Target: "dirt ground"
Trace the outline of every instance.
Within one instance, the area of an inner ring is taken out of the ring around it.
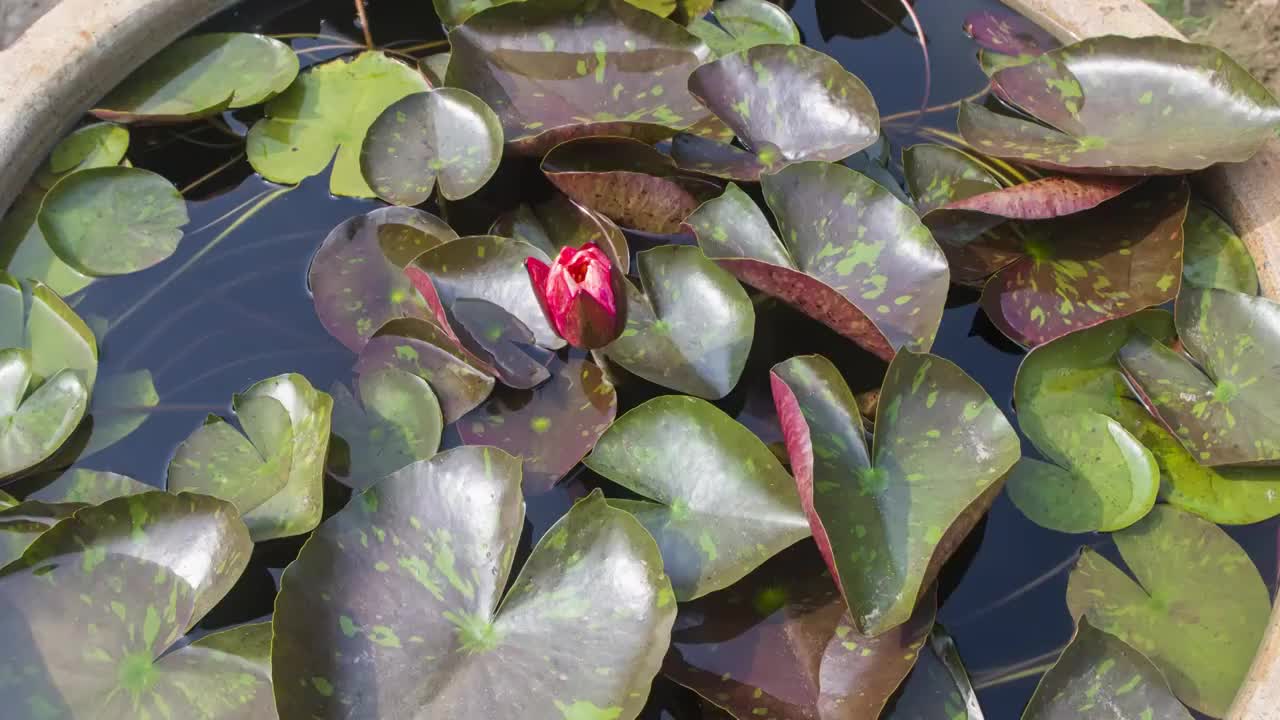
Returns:
[[[1214,45],[1223,49],[1248,68],[1275,93],[1280,94],[1280,0],[1147,0],[1148,4],[1162,14],[1193,40]]]

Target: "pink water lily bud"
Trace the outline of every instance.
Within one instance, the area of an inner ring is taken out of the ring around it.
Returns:
[[[620,335],[625,325],[625,285],[622,274],[605,252],[594,243],[588,243],[579,248],[563,247],[551,266],[531,257],[526,260],[526,268],[542,307],[556,332],[572,346],[584,349],[597,349],[609,344]]]

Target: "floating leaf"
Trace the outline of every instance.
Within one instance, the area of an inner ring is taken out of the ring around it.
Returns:
[[[1190,358],[1145,336],[1132,337],[1118,354],[1119,362],[1157,416],[1204,466],[1280,464],[1280,441],[1275,438],[1277,400],[1271,395],[1280,376],[1273,359],[1280,350],[1280,306],[1270,300],[1219,289],[1189,289],[1178,297],[1176,319],[1179,337]]]
[[[154,491],[156,488],[124,475],[103,471],[75,468],[65,472],[51,482],[28,494],[26,499],[50,503],[64,503],[98,505],[116,498]]]
[[[1185,227],[1183,279],[1187,285],[1203,288],[1218,288],[1253,295],[1258,295],[1259,287],[1255,263],[1243,241],[1219,215],[1200,202],[1192,201],[1189,206]]]
[[[274,620],[272,662],[281,717],[362,718],[450,717],[497,718],[518,715],[529,720],[600,718],[631,720],[639,713],[666,648],[676,609],[656,546],[643,527],[623,511],[610,508],[598,492],[573,507],[538,544],[502,600],[524,521],[519,460],[497,449],[465,446],[404,468],[370,488],[320,526],[284,575]]]
[[[447,70],[451,57],[448,51],[427,56],[419,61],[419,68],[429,81],[431,86],[437,88],[444,87]]]
[[[0,271],[0,349],[18,347],[29,349],[33,385],[37,385],[65,368],[80,372],[86,388],[92,389],[96,378],[98,363],[98,352],[94,336],[82,319],[60,298],[47,287],[37,282],[20,283]]]
[[[611,504],[633,513],[656,538],[678,600],[691,600],[732,585],[778,552],[809,535],[809,528],[792,480],[765,444],[747,429],[704,400],[680,396],[664,396],[649,401],[623,415],[600,438],[585,464],[597,473],[639,495],[643,500],[612,500]]]
[[[254,170],[273,183],[295,184],[334,165],[329,186],[333,194],[360,197],[374,197],[375,193],[362,178],[359,161],[361,145],[372,123],[387,107],[406,96],[429,89],[426,79],[414,69],[381,53],[363,52],[353,59],[342,58],[309,68],[283,93],[265,105],[265,118],[254,124],[247,137],[247,156]]]
[[[689,78],[689,91],[729,126],[766,169],[777,170],[790,163],[811,160],[839,161],[875,143],[879,135],[879,115],[873,98],[863,82],[845,70],[838,61],[816,50],[793,44],[759,45],[721,58],[697,69]]]
[[[646,380],[678,391],[711,399],[723,398],[734,388],[745,366],[754,336],[755,314],[750,298],[733,277],[710,261],[695,247],[663,246],[637,254],[637,264],[642,290],[627,282],[628,306],[627,326],[620,337],[604,349],[610,359]]]
[[[985,10],[969,14],[964,21],[964,30],[980,47],[1003,55],[1035,57],[1061,46],[1052,36],[1033,22],[1013,11],[995,11]]]
[[[1159,667],[1176,695],[1186,704],[1213,717],[1224,717],[1252,662],[1255,651],[1267,627],[1270,604],[1268,591],[1247,553],[1217,526],[1166,505],[1159,505],[1140,522],[1113,535],[1123,561],[1135,575],[1137,583],[1093,550],[1086,548],[1070,574],[1066,600],[1074,618],[1087,614],[1091,623],[1137,649]]]
[[[0,349],[0,479],[7,479],[31,469],[53,456],[79,425],[87,410],[90,392],[81,374],[71,369],[62,370],[37,385],[32,383],[34,365],[30,351],[18,348]]]
[[[556,194],[549,200],[534,206],[523,205],[499,218],[490,230],[490,234],[508,237],[533,245],[550,257],[555,257],[561,247],[579,248],[588,243],[593,243],[602,248],[625,274],[629,269],[630,255],[626,238],[620,229],[608,218],[573,201],[561,194]]]
[[[434,8],[442,23],[449,27],[460,25],[473,15],[489,8],[513,2],[521,2],[525,0],[433,0]]]
[[[6,690],[16,718],[164,717],[205,718],[212,720],[273,717],[271,688],[265,668],[231,651],[222,634],[211,636],[181,649],[166,651],[227,593],[247,564],[252,544],[232,505],[206,496],[154,492],[112,500],[96,507],[82,509],[35,540],[21,558],[0,570],[0,588],[10,611],[0,615],[0,639],[7,652],[0,666],[6,677],[24,679]]]
[[[91,113],[101,118],[124,122],[182,122],[215,115],[229,108],[241,108],[259,104],[284,91],[298,75],[299,59],[286,43],[265,36],[247,33],[212,33],[189,36],[178,40],[151,58],[108,94]]]
[[[366,489],[378,480],[412,463],[432,457],[438,450],[444,423],[439,403],[425,379],[391,367],[358,376],[354,384],[359,400],[343,385],[336,382],[329,392],[333,399],[332,434],[342,441],[331,455],[329,466],[339,480],[357,490]]]
[[[663,673],[738,718],[770,717],[779,720],[857,720],[876,717],[910,670],[933,625],[936,601],[932,596],[922,602],[910,622],[874,639],[861,636],[854,628],[840,593],[812,546],[807,544],[778,556],[726,590],[695,601],[681,603]]]
[[[680,26],[619,0],[545,0],[508,4],[479,14],[449,33],[452,55],[446,85],[473,92],[500,115],[507,143],[528,154],[539,155],[565,140],[584,135],[635,135],[646,141],[655,141],[710,117],[706,109],[688,93],[684,80],[711,54],[704,44]]]
[[[689,30],[700,38],[720,57],[764,44],[785,44],[800,45],[801,39],[798,28],[787,12],[768,0],[721,0],[711,8],[716,24],[700,18],[689,24]]]
[[[0,491],[0,509],[6,509],[19,503],[17,500],[7,493]]]
[[[461,298],[454,302],[450,310],[455,322],[455,332],[463,346],[495,370],[497,376],[506,386],[517,389],[529,389],[539,386],[551,376],[546,366],[553,355],[552,351],[538,347],[533,333],[517,318],[496,304],[473,298]]]
[[[167,259],[176,249],[183,234],[181,228],[188,223],[186,204],[178,190],[165,178],[150,171],[129,167],[101,167],[82,170],[63,177],[45,196],[39,215],[39,229],[58,258],[79,272],[92,276],[113,276],[140,271]]]
[[[768,169],[755,154],[726,142],[689,133],[679,133],[673,138],[671,146],[671,158],[682,169],[734,180],[750,182],[758,182],[760,177]]]
[[[1044,222],[1024,225],[1018,245],[1007,249],[1022,252],[1023,257],[995,274],[985,285],[980,303],[990,319],[1008,338],[1024,346],[1033,347],[1066,334],[1167,302],[1177,295],[1181,274],[1182,228],[1188,201],[1187,185],[1182,178],[1152,180],[1114,200],[1092,210]]]
[[[360,163],[364,178],[381,199],[394,204],[410,206],[421,204],[430,198],[438,178],[441,196],[448,200],[458,200],[470,196],[484,186],[497,170],[503,151],[502,127],[499,118],[484,102],[469,92],[455,88],[442,88],[407,96],[387,107],[371,124],[362,146]]]
[[[159,404],[160,398],[154,384],[154,379],[150,370],[143,370],[109,375],[99,381],[94,391],[89,410],[93,422],[88,442],[80,457],[87,457],[119,442],[137,430],[150,416],[150,409]]]
[[[359,352],[377,330],[389,320],[404,317],[432,320],[432,311],[403,270],[416,257],[431,248],[457,238],[457,234],[443,221],[431,214],[411,208],[380,208],[367,214],[353,217],[340,224],[327,236],[314,257],[308,272],[308,282],[320,321],[331,334],[354,352]]]
[[[1002,97],[1046,124],[999,114],[971,102],[961,105],[959,130],[970,145],[985,153],[1031,165],[1081,172],[1135,175],[1180,174],[1222,162],[1247,161],[1280,127],[1280,103],[1242,67],[1219,49],[1164,37],[1131,38],[1113,35],[1088,39],[1044,54],[1029,63],[999,70],[992,78]]]
[[[379,330],[361,352],[356,364],[356,371],[361,375],[387,368],[404,370],[426,380],[438,399],[446,425],[453,423],[487,398],[494,388],[494,371],[482,364],[460,345],[459,341],[434,323],[416,319],[401,319],[388,322]]]
[[[73,504],[48,504],[43,502],[29,501],[0,506],[0,568],[21,557],[26,548],[42,534],[60,521],[68,517],[82,505]]]
[[[975,691],[960,658],[953,639],[940,625],[935,625],[925,647],[919,654],[919,659],[895,700],[882,716],[886,720],[985,720]]]
[[[613,421],[617,411],[617,396],[614,388],[597,365],[583,359],[571,358],[564,362],[555,361],[548,381],[531,390],[501,389],[458,422],[457,429],[465,444],[494,446],[522,459],[525,496],[547,493],[589,452]]]
[[[865,635],[877,636],[905,622],[944,561],[978,521],[1001,488],[1001,481],[1021,454],[1016,432],[980,386],[950,362],[935,356],[900,351],[890,365],[880,396],[872,446],[868,449],[856,400],[833,364],[820,356],[797,357],[775,366],[771,374],[773,391],[794,473],[817,542],[850,607],[854,621]]]
[[[1023,715],[1024,720],[1071,720],[1084,716],[1101,720],[1134,720],[1145,717],[1167,720],[1191,720],[1191,715],[1174,696],[1159,669],[1141,653],[1113,635],[1093,627],[1086,616],[1082,616],[1073,638],[1056,663],[1043,677]]]

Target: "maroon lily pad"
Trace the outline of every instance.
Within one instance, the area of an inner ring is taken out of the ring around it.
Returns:
[[[630,255],[626,237],[612,220],[579,204],[560,194],[556,194],[549,200],[533,206],[522,205],[498,218],[490,230],[492,234],[528,243],[554,258],[562,247],[579,248],[592,242],[604,250],[625,274],[629,268]]]
[[[671,156],[676,165],[682,169],[739,181],[757,182],[763,173],[767,169],[756,155],[730,143],[688,133],[680,133],[673,138],[671,148]]]
[[[1035,57],[1061,46],[1059,42],[1049,33],[1016,12],[983,10],[971,14],[964,19],[964,30],[982,48],[1002,55]]]
[[[461,298],[453,303],[450,313],[454,321],[454,332],[465,347],[498,372],[498,376],[506,386],[518,389],[534,388],[551,377],[546,367],[553,353],[537,346],[533,333],[517,318],[496,304],[476,298]]]

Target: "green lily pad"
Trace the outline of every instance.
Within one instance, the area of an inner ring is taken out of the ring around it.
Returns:
[[[460,25],[477,13],[492,7],[513,2],[521,2],[525,0],[433,0],[434,9],[441,22],[448,27]]]
[[[98,505],[115,498],[155,491],[157,488],[138,481],[130,477],[112,472],[75,468],[67,471],[48,483],[28,494],[26,499],[55,504],[67,503],[74,504]]]
[[[7,493],[0,491],[0,509],[6,509],[18,504],[18,500]]]
[[[765,168],[773,172],[791,163],[812,160],[839,161],[875,143],[879,136],[879,116],[874,99],[862,81],[844,69],[838,61],[818,51],[796,44],[759,45],[726,56],[696,69],[689,78],[689,91],[728,125]]]
[[[415,69],[378,52],[363,52],[353,59],[343,58],[315,66],[300,74],[288,89],[265,105],[265,118],[254,124],[247,137],[247,155],[253,169],[272,182],[294,184],[320,173],[333,164],[329,187],[332,194],[371,198],[376,195],[362,177],[359,160],[361,145],[372,123],[386,108],[406,96],[429,89],[426,79]]]
[[[696,19],[700,19],[711,10],[713,0],[626,0],[629,4],[648,11],[660,17],[669,18],[682,24],[687,24]]]
[[[434,88],[444,87],[447,70],[451,57],[451,53],[447,52],[432,54],[422,59],[418,62],[419,69],[427,78],[430,84]]]
[[[0,272],[0,349],[18,347],[29,350],[33,385],[37,385],[65,368],[80,372],[86,388],[92,389],[96,378],[98,363],[97,345],[93,334],[83,320],[55,293],[39,282],[20,283],[6,273]]]
[[[151,416],[150,409],[159,404],[160,400],[151,371],[144,369],[130,372],[108,375],[100,380],[94,390],[89,410],[93,422],[88,443],[79,456],[84,458],[118,443],[139,428]]]
[[[391,320],[377,331],[361,352],[356,364],[356,372],[361,375],[387,368],[403,370],[426,380],[437,398],[446,424],[453,423],[485,400],[493,390],[495,382],[493,369],[483,364],[462,346],[458,340],[434,322],[412,318]]]
[[[878,717],[883,707],[911,669],[932,628],[937,602],[931,597],[922,602],[910,622],[876,638],[863,637],[856,631],[837,587],[811,545],[806,544],[778,556],[726,590],[694,601],[682,603],[672,635],[672,646],[662,672],[737,718],[852,720]]]
[[[176,451],[168,470],[168,489],[172,492],[199,492],[230,501],[240,510],[256,541],[307,533],[318,524],[322,508],[324,463],[329,441],[332,398],[316,390],[299,374],[286,374],[260,381],[233,398],[232,408],[244,429],[243,435],[220,417],[212,415]]]
[[[1002,97],[1046,124],[998,114],[973,103],[962,104],[958,126],[966,141],[981,152],[1027,164],[1072,171],[1130,175],[1181,174],[1222,162],[1247,161],[1280,128],[1280,104],[1258,81],[1220,49],[1163,37],[1130,38],[1113,35],[1089,39],[1045,53],[1029,63],[999,70],[992,79]]]
[[[1178,698],[1191,707],[1213,717],[1224,717],[1252,662],[1255,651],[1267,627],[1271,604],[1267,588],[1246,552],[1217,526],[1167,505],[1159,505],[1140,522],[1113,535],[1123,561],[1135,575],[1136,582],[1093,550],[1086,548],[1070,575],[1066,599],[1073,618],[1087,615],[1092,625],[1121,639],[1150,659],[1161,671]]]
[[[642,290],[627,282],[628,311],[627,324],[621,336],[603,350],[608,357],[632,373],[661,386],[708,399],[724,398],[736,385],[745,366],[755,333],[755,312],[749,296],[737,281],[694,247],[662,246],[636,255]]]
[[[336,382],[329,392],[333,399],[332,434],[341,441],[330,455],[329,466],[337,479],[354,489],[363,490],[387,475],[415,462],[432,457],[439,448],[444,422],[439,403],[426,380],[398,369],[389,368],[358,376],[354,384],[358,399],[343,385]]]
[[[533,389],[501,389],[458,422],[457,431],[467,445],[490,445],[522,459],[524,494],[528,496],[549,492],[594,446],[615,418],[617,410],[617,393],[599,366],[586,360],[571,358],[564,362],[554,361],[551,367],[550,379]]]
[[[612,220],[583,206],[561,194],[554,194],[551,199],[533,206],[523,205],[499,218],[491,229],[490,234],[510,238],[531,244],[550,257],[555,257],[562,247],[579,248],[588,243],[594,243],[603,249],[625,274],[629,270],[630,254],[625,236]]]
[[[700,18],[689,23],[689,30],[700,38],[720,57],[761,45],[772,44],[784,44],[799,45],[801,41],[799,30],[789,13],[768,0],[721,0],[710,7],[715,23]]]
[[[1026,347],[1033,347],[1063,335],[1165,303],[1177,296],[1181,275],[1183,235],[1182,230],[1188,199],[1187,183],[1182,178],[1157,178],[1095,209],[1039,223],[1023,225],[1017,245],[1003,249],[1022,253],[1022,258],[1000,270],[985,285],[980,303],[990,319],[1008,338]]]
[[[506,142],[521,152],[537,156],[573,136],[635,134],[647,141],[659,140],[709,117],[708,111],[686,90],[685,79],[711,54],[708,48],[682,27],[620,0],[542,0],[507,4],[479,13],[449,33],[452,53],[446,84],[474,93],[501,117]]]
[[[404,468],[371,487],[320,526],[283,577],[274,620],[272,655],[277,704],[282,717],[395,719],[411,717],[525,718],[529,720],[608,718],[631,720],[640,712],[667,645],[676,607],[657,549],[647,532],[627,513],[609,507],[598,491],[576,505],[540,541],[503,599],[524,520],[519,460],[497,449],[465,446]]]
[[[37,718],[178,717],[226,720],[273,717],[270,678],[260,664],[239,656],[220,633],[171,652],[166,651],[227,593],[247,564],[253,543],[231,504],[205,496],[154,492],[117,499],[80,510],[36,539],[17,560],[0,570],[0,587],[11,611],[0,616],[0,638],[7,650],[0,667],[6,677],[24,680],[7,688],[10,705],[20,720]]]
[[[354,352],[359,352],[377,330],[389,320],[407,316],[427,320],[433,317],[431,309],[403,271],[413,259],[430,248],[457,238],[457,234],[443,221],[429,213],[410,208],[380,208],[367,214],[353,217],[340,224],[327,236],[314,257],[308,272],[308,283],[320,321],[333,336]]]
[[[1174,696],[1160,670],[1141,653],[1117,637],[1092,626],[1086,616],[1082,616],[1073,639],[1054,666],[1041,680],[1023,715],[1024,720],[1073,720],[1083,716],[1103,720],[1134,720],[1145,717],[1173,720],[1191,720],[1191,715]]]
[[[108,94],[91,113],[101,118],[124,122],[183,122],[218,114],[224,110],[260,104],[288,88],[298,74],[299,60],[291,48],[283,42],[266,36],[247,33],[214,33],[189,36],[178,40],[150,59]]]
[[[1203,288],[1219,288],[1255,296],[1260,290],[1255,263],[1243,241],[1217,213],[1201,203],[1193,200],[1189,206],[1184,228],[1185,238],[1183,280],[1187,285]]]
[[[38,219],[40,230],[56,255],[75,270],[89,276],[112,276],[140,271],[167,259],[176,249],[183,235],[181,228],[188,223],[186,204],[178,190],[167,180],[156,173],[132,167],[98,167],[78,171],[63,178],[45,195]]]
[[[30,351],[18,348],[0,349],[0,479],[10,478],[34,468],[53,456],[78,427],[88,408],[89,391],[81,374],[71,369],[62,370],[32,388],[34,365]]]
[[[868,449],[856,400],[833,363],[820,356],[795,357],[774,367],[771,375],[774,398],[800,494],[818,545],[838,582],[861,632],[875,637],[907,621],[920,597],[941,566],[986,511],[1020,454],[1020,439],[982,387],[946,359],[905,351],[894,357],[881,390],[872,445]]]
[[[931,346],[941,320],[950,281],[946,259],[913,210],[869,178],[839,165],[803,162],[762,178],[765,196],[782,230],[782,240],[774,233],[763,213],[747,195],[731,184],[721,197],[705,204],[688,219],[704,252],[742,281],[780,299],[884,359],[889,361],[899,347],[924,350]]]
[[[79,509],[82,505],[68,503],[52,504],[29,500],[21,503],[15,503],[0,508],[0,568],[20,558],[30,544],[47,530]]]
[[[935,625],[924,648],[919,653],[916,665],[904,683],[896,699],[883,715],[884,720],[985,720],[975,691],[961,660],[954,641],[940,625]]]
[[[793,481],[766,445],[747,429],[703,399],[679,396],[664,396],[649,401],[623,415],[598,439],[594,451],[584,461],[591,470],[642,496],[643,500],[611,500],[611,504],[633,513],[656,538],[678,600],[691,600],[732,585],[771,557],[809,535],[809,527]]]
[[[455,88],[442,88],[406,96],[387,107],[371,124],[362,145],[360,164],[365,180],[381,199],[394,204],[410,206],[421,204],[430,198],[438,179],[441,195],[448,200],[457,200],[470,196],[484,186],[497,170],[503,151],[502,127],[498,116],[480,99],[467,91]]]
[[[1203,465],[1212,466],[1280,464],[1280,441],[1275,440],[1276,403],[1271,394],[1280,378],[1271,358],[1280,350],[1280,306],[1269,300],[1222,289],[1189,289],[1178,297],[1176,319],[1179,337],[1190,358],[1145,336],[1132,337],[1119,354],[1119,362],[1157,416]]]

